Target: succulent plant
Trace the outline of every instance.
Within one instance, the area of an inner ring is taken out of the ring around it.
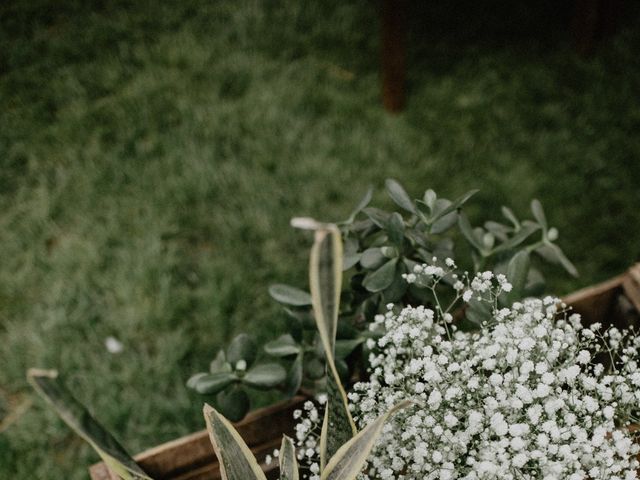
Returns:
[[[549,226],[543,209],[538,199],[531,202],[532,219],[520,220],[508,206],[501,209],[503,221],[485,221],[481,226],[473,227],[462,209],[477,191],[473,190],[452,201],[438,196],[433,190],[427,189],[419,199],[412,199],[396,180],[387,179],[385,183],[387,193],[397,208],[391,211],[369,206],[374,191],[370,188],[347,219],[335,225],[335,230],[341,238],[343,251],[340,273],[344,280],[337,304],[339,321],[336,326],[335,367],[344,383],[365,368],[367,355],[363,345],[366,339],[374,335],[366,328],[388,303],[403,305],[429,305],[433,300],[432,291],[409,284],[402,278],[417,265],[451,258],[469,270],[471,274],[487,269],[508,275],[514,288],[505,299],[508,303],[543,292],[545,280],[538,266],[543,262],[561,265],[572,276],[578,272],[555,242],[558,238],[558,229]],[[287,332],[261,346],[264,352],[288,365],[287,379],[273,387],[293,396],[302,386],[312,391],[327,389],[324,373],[325,353],[314,322],[312,294],[303,289],[285,284],[270,285],[269,295],[283,306]],[[491,314],[482,302],[472,302],[467,310],[462,328],[475,328]],[[228,389],[233,391],[239,388],[237,383],[227,383],[219,394],[218,405],[225,414],[231,414],[221,401]],[[240,415],[242,405],[248,412],[250,401],[235,402],[234,419]],[[297,219],[297,226],[316,228],[318,224],[307,219]],[[187,384],[193,388],[195,376]],[[251,395],[251,390],[242,390]]]

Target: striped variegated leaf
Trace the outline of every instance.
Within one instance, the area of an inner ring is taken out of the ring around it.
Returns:
[[[342,278],[342,270],[343,250],[340,232],[335,225],[326,225],[316,231],[314,244],[312,248],[310,260],[310,284],[313,309],[320,335],[327,357],[333,358],[334,354],[339,308]]]
[[[299,472],[295,448],[292,440],[284,434],[279,455],[280,480],[299,480]]]
[[[414,403],[410,400],[406,400],[397,404],[382,415],[337,450],[321,473],[321,480],[354,480],[361,471],[365,464],[369,455],[379,436],[385,423],[391,415],[400,409],[405,408]]]
[[[137,464],[111,434],[102,427],[90,414],[87,410],[71,393],[64,385],[55,370],[30,369],[27,374],[28,381],[34,388],[53,408],[64,421],[82,438],[92,446],[112,472],[116,474],[124,480],[151,479]]]
[[[328,371],[327,378],[327,397],[325,419],[321,430],[320,453],[321,467],[324,466],[340,447],[350,440],[357,432],[349,410],[346,394],[341,384],[334,364],[328,362],[327,368],[334,372]]]
[[[266,476],[260,467],[253,454],[239,434],[227,419],[212,407],[205,403],[203,411],[211,442],[219,462],[222,480],[266,480]]]
[[[310,286],[314,315],[326,357],[327,371],[327,389],[326,420],[322,427],[320,456],[321,466],[346,442],[354,436],[357,432],[348,407],[347,398],[335,365],[335,347],[342,278],[343,249],[340,231],[334,224],[317,224],[315,239],[310,258]]]

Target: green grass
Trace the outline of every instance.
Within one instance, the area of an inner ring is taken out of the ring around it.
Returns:
[[[563,293],[617,274],[640,256],[640,112],[636,105],[640,88],[640,30],[627,28],[589,60],[574,56],[555,3],[532,5],[456,2],[450,11],[424,6],[412,13],[408,106],[403,115],[389,116],[379,106],[376,10],[369,1],[292,2],[227,1],[205,2],[85,2],[40,0],[31,2],[8,1],[0,6],[0,387],[0,416],[8,414],[33,397],[23,375],[29,366],[55,367],[64,372],[79,396],[135,452],[202,427],[201,400],[182,386],[191,372],[203,368],[232,333],[247,327],[268,337],[280,320],[265,290],[270,282],[305,283],[308,239],[288,227],[290,216],[303,215],[342,220],[370,183],[378,187],[375,201],[389,204],[382,191],[383,179],[395,176],[416,196],[429,187],[450,198],[472,188],[481,188],[472,213],[476,220],[498,216],[500,204],[508,204],[525,216],[531,197],[541,198],[552,224],[561,230],[560,244],[582,272],[578,280],[569,279],[558,269],[547,270],[554,291]],[[15,479],[86,479],[86,467],[97,458],[36,398],[29,408],[0,435],[0,476]],[[103,342],[111,334],[126,345],[122,355],[110,355]],[[555,19],[545,32],[537,29]]]

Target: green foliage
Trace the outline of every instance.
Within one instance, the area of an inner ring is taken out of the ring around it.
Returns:
[[[390,116],[379,106],[378,10],[362,0],[318,2],[255,2],[219,1],[95,2],[3,0],[0,4],[0,206],[2,229],[0,280],[0,401],[10,416],[31,396],[23,372],[32,364],[52,365],[67,373],[71,384],[136,451],[201,428],[198,393],[180,386],[239,331],[252,332],[259,344],[291,330],[264,289],[272,282],[305,286],[305,242],[285,227],[292,216],[303,213],[324,219],[347,218],[369,184],[377,187],[371,201],[382,208],[390,206],[380,193],[386,177],[394,176],[413,195],[429,186],[445,197],[454,198],[471,188],[482,188],[466,211],[473,226],[499,213],[500,205],[508,202],[516,212],[524,212],[531,197],[543,200],[549,223],[563,227],[559,243],[581,271],[579,280],[562,274],[559,268],[548,270],[548,290],[561,295],[620,273],[638,258],[640,151],[635,103],[640,80],[638,2],[627,2],[626,28],[588,59],[578,58],[569,46],[566,22],[572,2],[502,2],[500,9],[486,9],[482,2],[464,1],[461,9],[447,9],[443,2],[417,2],[408,28],[426,32],[410,44],[408,104],[402,115]],[[86,480],[86,465],[98,459],[90,448],[79,446],[61,422],[50,422],[51,414],[36,404],[0,434],[0,478]],[[106,352],[103,339],[114,334],[126,347],[118,356]],[[305,354],[305,385],[311,377],[316,356]],[[273,398],[252,398],[255,407]],[[51,435],[41,435],[46,422]]]
[[[89,443],[111,470],[124,480],[152,480],[107,430],[99,424],[87,410],[72,394],[66,387],[59,377],[57,372],[49,370],[30,369],[27,375],[30,383],[37,392],[79,436]]]
[[[292,440],[284,434],[278,458],[279,460],[280,476],[280,480],[299,480],[299,471],[295,447]]]
[[[287,371],[281,364],[273,362],[256,362],[257,346],[254,340],[246,334],[240,334],[231,341],[226,350],[220,350],[215,358],[211,363],[209,372],[202,372],[194,374],[187,382],[187,386],[200,394],[211,396],[216,395],[216,403],[225,416],[233,421],[237,421],[244,417],[251,407],[251,395],[255,395],[254,390],[262,390],[276,388],[281,388],[287,392],[291,392],[291,387],[287,388]],[[292,371],[292,376],[300,373]],[[296,390],[301,386],[296,382]]]
[[[558,236],[557,229],[549,227],[542,205],[537,199],[531,202],[532,220],[520,220],[509,207],[501,207],[504,221],[488,220],[481,226],[473,227],[463,209],[478,191],[472,190],[452,201],[438,196],[434,190],[428,189],[418,198],[413,200],[397,180],[386,179],[387,194],[400,211],[391,211],[369,206],[372,195],[369,189],[346,221],[336,225],[319,223],[309,218],[296,218],[291,222],[296,226],[315,231],[310,267],[310,295],[304,290],[284,285],[273,285],[269,290],[272,297],[285,307],[292,333],[283,335],[263,346],[265,352],[269,355],[291,361],[287,392],[291,394],[307,381],[308,386],[321,388],[337,395],[338,402],[329,402],[327,425],[350,424],[350,414],[342,414],[344,402],[340,398],[339,380],[347,380],[360,359],[357,355],[349,358],[371,333],[364,327],[391,302],[401,305],[429,304],[432,300],[430,292],[415,286],[410,287],[402,275],[412,272],[415,265],[452,258],[460,265],[468,267],[473,273],[487,269],[506,274],[513,283],[513,290],[500,301],[513,302],[538,293],[544,288],[544,278],[539,269],[533,266],[534,261],[561,264],[571,275],[578,275],[575,268],[554,242]],[[490,312],[484,303],[472,300],[466,311],[466,328],[477,326],[487,319]],[[192,377],[191,383],[211,382],[223,388],[231,384],[232,372],[214,377]],[[318,362],[326,362],[329,374],[325,382],[318,384],[317,366]],[[330,438],[327,445],[330,455],[349,438],[345,437],[334,442]],[[337,336],[341,347],[338,355],[335,349]],[[204,383],[197,391],[210,388],[208,383]],[[342,289],[342,275],[349,280]],[[335,427],[334,432],[344,431]]]
[[[266,480],[266,476],[252,453],[240,435],[226,418],[209,405],[205,404],[203,412],[212,445],[220,464],[220,472],[223,480]]]
[[[220,462],[220,471],[222,480],[266,480],[265,476],[253,454],[235,428],[222,415],[209,405],[205,405],[203,411],[210,439],[217,457]],[[329,461],[326,466],[322,465],[320,474],[322,480],[354,480],[361,471],[366,463],[367,459],[379,436],[386,421],[396,412],[412,405],[411,401],[404,401],[392,407],[352,438],[348,440],[338,448]],[[299,473],[295,449],[292,440],[284,435],[279,453],[280,480],[299,480]]]

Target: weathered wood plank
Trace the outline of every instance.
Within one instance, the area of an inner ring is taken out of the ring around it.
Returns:
[[[163,444],[136,455],[135,459],[146,472],[156,480],[189,480],[218,479],[218,463],[214,453],[206,430],[197,432]],[[260,461],[269,453],[280,446],[281,438],[283,433],[293,436],[294,424],[293,411],[301,406],[308,397],[298,395],[292,399],[250,412],[244,419],[234,425]],[[106,465],[102,462],[91,466],[90,473],[92,480],[117,480],[117,477],[112,477]],[[265,471],[269,472],[273,468],[264,466]]]

